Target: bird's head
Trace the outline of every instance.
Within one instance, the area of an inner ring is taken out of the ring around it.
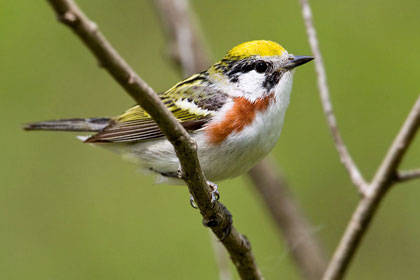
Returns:
[[[281,92],[283,87],[290,88],[292,81],[293,71],[295,67],[302,65],[312,60],[314,57],[306,56],[296,56],[288,53],[282,46],[275,42],[264,40],[256,40],[240,44],[231,49],[221,60],[209,68],[208,72],[213,79],[213,82],[223,88],[229,95],[245,97],[251,101],[265,96],[274,92]]]

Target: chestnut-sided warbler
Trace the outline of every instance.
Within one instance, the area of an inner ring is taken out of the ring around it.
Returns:
[[[219,61],[205,71],[185,79],[159,95],[163,102],[197,142],[199,158],[203,172],[208,180],[215,181],[237,176],[247,171],[268,154],[279,138],[290,97],[294,68],[313,59],[309,56],[297,56],[290,54],[280,45],[271,41],[257,40],[240,44],[232,49]],[[25,130],[53,130],[91,132],[97,133],[83,139],[85,143],[90,143],[113,150],[136,162],[143,168],[173,181],[178,179],[179,162],[172,146],[166,139],[154,121],[138,104],[121,115],[113,118],[66,119],[27,124]]]

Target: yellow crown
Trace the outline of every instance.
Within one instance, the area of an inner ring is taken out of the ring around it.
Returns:
[[[225,58],[227,59],[235,57],[240,59],[252,56],[277,56],[275,55],[281,56],[286,50],[279,44],[272,41],[262,40],[255,40],[253,41],[245,42],[234,47],[226,54]]]

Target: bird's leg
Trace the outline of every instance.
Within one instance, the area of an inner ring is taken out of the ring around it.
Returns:
[[[230,235],[232,227],[232,216],[229,211],[228,211],[224,205],[219,203],[219,206],[223,208],[224,212],[227,213],[227,218],[225,226],[224,224],[223,233],[221,237],[220,236],[220,241],[224,240]],[[210,228],[219,226],[221,222],[219,217],[215,215],[211,216],[203,219],[203,225]],[[206,181],[211,190],[211,203],[214,203],[219,200],[220,196],[220,195],[218,191],[218,185],[210,181]],[[194,196],[190,195],[190,204],[193,208],[198,209],[198,207],[194,200]],[[182,178],[182,170],[180,166],[178,169],[178,174],[181,174],[181,180]],[[217,204],[212,204],[215,205]]]
[[[183,179],[183,175],[184,175],[181,164],[179,164],[177,172],[177,175],[179,179]],[[194,198],[191,194],[190,196],[190,204],[194,209],[198,209],[198,207],[194,200]]]
[[[216,201],[218,201],[220,197],[220,195],[218,191],[218,185],[210,181],[207,181],[207,183],[212,190],[211,193],[212,198],[211,201],[213,204]]]
[[[214,203],[214,202],[219,200],[220,196],[219,192],[218,191],[218,185],[210,181],[207,181],[207,183],[211,189],[211,202]],[[197,209],[198,207],[196,204],[192,195],[190,195],[190,203],[193,208]]]
[[[214,202],[219,200],[220,196],[219,192],[218,191],[218,185],[210,181],[207,181],[208,186],[211,188],[211,202],[214,203]],[[184,175],[181,164],[179,164],[177,172],[177,175],[179,179],[183,179],[183,175]],[[193,196],[191,194],[190,196],[190,203],[193,208],[197,209],[198,207],[194,200]]]

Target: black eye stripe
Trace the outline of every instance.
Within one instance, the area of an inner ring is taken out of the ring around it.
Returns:
[[[254,68],[252,63],[251,63],[241,62],[243,63],[238,63],[238,64],[234,66],[230,72],[230,74],[242,73],[246,73],[251,71]]]
[[[271,71],[272,67],[271,63],[260,60],[255,60],[251,61],[247,60],[249,61],[240,61],[233,65],[231,69],[227,71],[227,74],[231,82],[236,82],[238,81],[238,77],[237,77],[239,73],[247,73],[253,70],[257,71],[258,73],[262,73],[266,72]],[[258,68],[260,71],[256,70]]]

